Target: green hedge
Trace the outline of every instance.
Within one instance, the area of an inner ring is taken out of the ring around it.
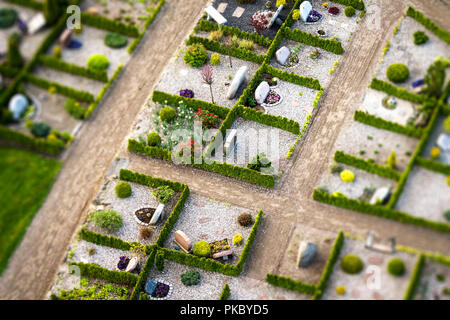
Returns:
[[[316,291],[316,286],[298,281],[293,280],[293,279],[278,275],[270,273],[266,275],[266,282],[274,286],[275,286],[289,290],[295,291],[311,295],[314,295]]]
[[[356,200],[343,197],[336,197],[323,191],[316,189],[313,194],[313,199],[317,201],[329,204],[338,207],[354,211],[390,219],[419,226],[430,228],[441,232],[448,233],[450,232],[450,224],[431,221],[418,217],[412,216],[406,213],[382,206],[372,205]]]
[[[404,300],[413,300],[418,286],[420,282],[422,271],[425,266],[425,256],[422,254],[420,254],[417,261],[413,271],[411,275],[408,287],[405,293]]]
[[[91,79],[107,83],[108,79],[106,71],[102,70],[93,69],[82,67],[69,63],[65,62],[64,60],[45,55],[40,55],[38,58],[39,63],[51,68],[65,72],[75,75],[86,77]]]
[[[11,3],[16,5],[28,7],[35,10],[42,11],[43,9],[43,4],[44,3],[33,0],[3,0],[6,2]]]
[[[80,238],[86,241],[91,242],[96,244],[113,248],[126,251],[130,250],[131,244],[118,238],[111,236],[96,233],[86,229],[86,227],[82,227],[79,233]]]
[[[125,24],[121,22],[117,21],[111,20],[102,16],[96,15],[92,15],[85,12],[81,12],[81,20],[82,24],[85,24],[97,28],[105,30],[122,34],[134,38],[139,36],[139,31],[137,27],[129,24]]]
[[[338,3],[347,6],[351,6],[355,8],[356,9],[361,10],[361,11],[365,9],[365,5],[363,1],[361,0],[332,0],[332,2]]]
[[[36,138],[8,128],[4,126],[0,126],[0,140],[4,140],[24,148],[28,148],[32,150],[37,152],[41,152],[50,155],[59,155],[64,148],[64,143],[59,142],[61,141],[54,142],[43,139]]]
[[[293,83],[297,85],[305,87],[316,90],[321,90],[321,86],[318,80],[312,78],[300,76],[292,72],[291,73],[277,69],[270,65],[265,65],[264,70],[266,72],[275,77],[277,77],[282,80]]]
[[[76,266],[80,268],[80,275],[85,277],[98,279],[100,280],[104,280],[108,282],[117,284],[122,285],[131,286],[135,287],[138,277],[131,273],[123,271],[115,271],[100,267],[100,266],[93,264],[78,262],[79,263],[71,262],[70,261],[69,266]]]
[[[151,246],[149,256],[145,264],[143,269],[142,269],[135,286],[130,297],[130,300],[138,300],[140,296],[142,290],[143,290],[149,274],[154,263],[156,253],[158,249],[156,246]]]
[[[0,74],[6,77],[13,78],[21,71],[18,69],[12,68],[5,65],[0,64]]]
[[[441,111],[444,116],[450,116],[450,106],[448,105],[444,105],[441,107]]]
[[[346,154],[342,151],[336,151],[334,158],[335,161],[342,163],[377,175],[383,177],[397,181],[400,179],[401,175],[399,172],[386,166],[377,165],[377,164],[369,162],[351,155]]]
[[[324,49],[325,50],[339,55],[344,53],[344,50],[342,46],[341,42],[337,41],[338,40],[324,39],[319,37],[303,31],[296,29],[292,30],[288,28],[284,28],[283,32],[285,37],[290,40],[296,41],[302,43],[312,46]]]
[[[296,135],[300,134],[300,127],[299,123],[295,121],[281,116],[277,116],[264,113],[255,109],[242,106],[238,106],[238,115],[243,118],[248,120],[257,122],[266,125],[288,131]]]
[[[420,12],[411,7],[409,7],[407,11],[407,15],[412,18],[414,19],[421,24],[426,28],[435,34],[435,35],[448,44],[450,44],[450,33],[439,26],[434,22],[430,19],[426,17]]]
[[[137,183],[152,188],[156,188],[162,186],[168,186],[172,189],[177,192],[184,192],[186,185],[181,183],[163,179],[142,174],[125,169],[121,169],[119,173],[119,179],[125,181]]]
[[[414,103],[421,104],[427,101],[434,101],[434,99],[430,99],[424,95],[419,95],[412,93],[407,90],[393,85],[387,82],[375,78],[374,77],[369,87],[378,91],[382,91],[388,94]]]
[[[450,165],[447,165],[434,160],[428,159],[418,156],[416,159],[416,164],[422,167],[435,172],[444,174],[445,175],[450,175]]]
[[[416,138],[420,138],[423,134],[423,130],[421,128],[417,128],[412,126],[406,127],[394,122],[389,121],[370,114],[366,112],[357,110],[354,115],[354,120],[377,128],[386,130],[406,135],[412,137]]]
[[[128,148],[127,146],[128,151],[129,151],[150,156],[150,157],[164,160],[168,161],[172,161],[171,157],[171,153],[169,150],[165,149],[159,147],[147,146],[140,142],[133,139],[129,139],[128,142]]]
[[[230,289],[228,283],[226,283],[223,288],[221,294],[219,298],[219,300],[228,300],[228,299],[230,295]]]

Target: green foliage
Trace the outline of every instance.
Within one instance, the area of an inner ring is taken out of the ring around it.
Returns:
[[[70,99],[67,99],[64,106],[66,111],[75,118],[78,119],[83,119],[84,117],[85,112],[85,108],[80,105],[80,103],[79,103],[73,99],[69,98]]]
[[[413,36],[414,36],[414,44],[417,45],[421,45],[426,43],[427,41],[428,43],[429,38],[426,34],[426,33],[422,31],[419,31],[415,32]]]
[[[199,272],[195,270],[190,270],[182,274],[181,275],[181,281],[185,286],[189,286],[196,285],[200,283],[200,279],[201,277]]]
[[[305,87],[316,90],[323,90],[318,80],[312,78],[300,76],[292,72],[290,73],[275,68],[270,65],[264,64],[263,71],[268,73],[273,76],[285,81],[289,82]]]
[[[355,8],[356,9],[360,10],[364,10],[365,9],[365,5],[363,1],[364,0],[333,0],[333,2],[348,6],[351,6]]]
[[[387,82],[374,78],[369,87],[375,90],[382,91],[390,95],[397,97],[401,99],[410,101],[411,102],[420,104],[430,99],[424,95],[419,95],[412,93],[405,89],[397,87]]]
[[[295,41],[309,45],[315,47],[321,48],[325,50],[339,55],[345,53],[341,43],[339,41],[332,39],[325,39],[297,29],[292,30],[289,28],[284,28],[283,31],[284,35],[287,39]]]
[[[152,147],[159,146],[161,142],[161,138],[159,134],[155,132],[152,132],[148,134],[147,139],[147,144],[150,146],[154,146]]]
[[[445,120],[443,126],[444,124],[444,128],[447,133],[450,133],[450,114]]]
[[[341,260],[340,266],[343,271],[349,274],[359,274],[362,270],[364,266],[364,265],[361,259],[357,256],[352,254],[347,254],[349,255],[344,256]]]
[[[162,271],[164,268],[164,251],[158,250],[155,257],[155,265],[157,269],[157,270]]]
[[[129,294],[128,289],[123,287],[117,286],[107,283],[106,284],[96,283],[93,285],[89,285],[89,281],[83,277],[80,282],[82,286],[69,290],[63,289],[59,291],[59,297],[53,294],[51,297],[52,300],[126,300]]]
[[[52,25],[56,22],[60,16],[62,12],[61,4],[60,4],[59,0],[44,0],[43,9],[43,11],[47,24]]]
[[[388,263],[387,268],[388,272],[392,275],[398,277],[404,275],[405,271],[405,265],[403,260],[399,258],[392,258]]]
[[[106,230],[112,233],[116,232],[123,224],[122,217],[117,211],[111,210],[104,210],[100,211],[95,211],[90,214],[90,218],[97,226]]]
[[[218,65],[221,63],[220,55],[216,53],[214,53],[211,57],[211,63],[213,66],[217,66]]]
[[[49,135],[51,130],[50,126],[46,123],[42,122],[34,122],[31,127],[31,132],[33,135],[34,136],[40,138],[45,138]]]
[[[421,253],[418,258],[410,279],[404,298],[404,300],[411,300],[413,299],[418,286],[419,285],[422,272],[425,266],[425,256]]]
[[[17,11],[11,8],[0,8],[0,29],[5,29],[9,28],[13,26],[17,20]]]
[[[57,59],[61,59],[62,55],[62,50],[60,46],[59,45],[55,45],[55,47],[53,49],[53,58]]]
[[[104,38],[104,41],[105,45],[111,48],[116,49],[122,48],[128,45],[128,39],[124,36],[118,33],[107,33]]]
[[[348,6],[346,7],[344,12],[347,17],[353,17],[356,13],[356,12],[355,8],[351,6]]]
[[[10,37],[8,40],[8,49],[6,57],[6,64],[10,67],[19,69],[23,67],[25,63],[25,61],[21,54],[18,41],[14,37]]]
[[[437,59],[434,63],[430,65],[428,69],[424,79],[426,86],[426,92],[428,96],[436,98],[440,98],[442,92],[442,88],[444,84],[446,76],[446,66],[442,60]]]
[[[103,268],[95,264],[84,263],[80,262],[76,263],[72,262],[68,266],[76,266],[80,268],[80,275],[85,277],[98,279],[121,285],[134,286],[137,280],[137,276],[131,273],[122,271],[115,271]]]
[[[129,251],[131,247],[131,244],[120,239],[115,237],[96,233],[86,229],[84,226],[79,233],[80,238],[83,240],[94,243],[100,245],[118,249],[120,250]]]
[[[160,119],[165,122],[170,123],[174,120],[176,116],[176,112],[175,109],[169,106],[165,106],[167,107],[162,108],[160,112]]]
[[[116,196],[119,198],[127,198],[131,195],[132,191],[131,185],[129,183],[122,181],[116,184],[115,190]]]
[[[219,298],[219,300],[228,300],[228,299],[230,295],[230,289],[228,283],[226,283],[223,288],[221,294]]]
[[[394,169],[395,169],[395,168],[397,164],[397,160],[395,151],[392,151],[387,160],[387,164],[389,168]]]
[[[197,242],[196,242],[193,247],[193,254],[199,257],[206,257],[206,258],[210,257],[211,253],[211,250],[209,244],[205,241],[201,240]]]
[[[139,31],[137,27],[133,25],[127,24],[117,21],[109,19],[99,15],[93,15],[83,12],[81,14],[81,20],[82,24],[89,25],[101,29],[117,33],[134,38],[139,36]]]
[[[270,161],[264,153],[256,155],[256,157],[250,161],[247,165],[248,168],[259,172],[263,171],[263,169],[267,169],[271,168],[271,163]]]
[[[445,175],[450,175],[450,166],[440,162],[424,158],[423,158],[419,156],[417,157],[416,158],[416,164],[422,166],[422,167],[435,172],[444,174]]]
[[[303,283],[302,282],[293,280],[293,279],[278,275],[270,273],[266,275],[266,282],[274,286],[275,286],[289,290],[295,291],[312,295],[316,292],[316,286],[311,284]]]
[[[413,8],[409,7],[407,11],[407,15],[411,17],[420,23],[425,27],[432,32],[438,37],[448,44],[450,44],[450,33],[437,25],[431,20],[423,15],[421,12],[417,11]]]
[[[110,63],[107,57],[103,55],[97,54],[95,54],[90,57],[87,64],[89,69],[99,70],[100,71],[104,71],[109,67]]]
[[[409,69],[406,65],[398,63],[389,66],[387,69],[386,75],[389,80],[395,83],[402,83],[406,81],[409,77],[410,73]]]
[[[175,191],[168,186],[160,186],[152,190],[152,195],[161,203],[167,203],[171,198],[175,192]]]
[[[277,116],[264,113],[253,108],[243,107],[245,106],[238,106],[238,112],[239,116],[245,119],[281,129],[290,132],[297,135],[300,131],[299,124],[293,120],[281,116]]]
[[[208,58],[208,53],[204,45],[200,43],[194,43],[187,48],[184,55],[184,59],[185,63],[192,67],[200,68],[201,67],[208,62],[209,56]]]

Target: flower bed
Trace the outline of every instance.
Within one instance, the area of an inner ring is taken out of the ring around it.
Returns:
[[[322,15],[318,12],[316,10],[312,10],[309,15],[307,19],[307,23],[315,23],[321,20],[322,19]]]
[[[264,102],[262,105],[265,106],[274,106],[279,104],[282,100],[281,96],[275,91],[274,90],[270,90],[269,93]]]
[[[229,251],[231,248],[230,244],[227,238],[222,240],[220,240],[212,242],[209,243],[211,249],[211,253],[214,259],[216,257],[222,256],[221,254],[225,253],[225,251]]]
[[[194,92],[192,90],[188,89],[183,89],[185,90],[181,90],[179,94],[180,94],[180,96],[188,98],[194,98]]]
[[[120,270],[125,270],[127,267],[130,261],[130,260],[131,259],[126,256],[121,256],[119,259],[119,261],[117,265],[117,268]]]
[[[143,224],[148,225],[150,222],[153,215],[156,210],[155,208],[141,208],[135,212],[135,216],[139,224]]]

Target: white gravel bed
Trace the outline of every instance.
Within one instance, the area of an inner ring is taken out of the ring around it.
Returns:
[[[438,173],[416,166],[411,172],[406,183],[404,190],[396,206],[396,209],[409,213],[415,216],[424,218],[430,220],[449,223],[444,216],[445,211],[450,209],[450,186],[447,185],[445,175]]]
[[[343,194],[347,197],[353,199],[358,199],[363,193],[365,187],[369,187],[378,188],[390,186],[393,191],[397,183],[393,180],[390,180],[368,172],[349,166],[341,164],[342,168],[347,169],[353,172],[355,176],[355,180],[350,183],[346,183],[342,181],[339,174],[331,174],[330,172],[326,172],[322,178],[319,186],[323,186],[327,188],[330,193],[339,192]]]
[[[232,63],[232,68],[230,68],[229,61],[229,56],[221,55],[221,63],[217,66],[212,66],[212,72],[213,82],[212,87],[214,102],[218,105],[230,108],[234,106],[259,67],[259,65],[255,63],[231,57]],[[180,90],[187,89],[193,90],[195,99],[212,103],[209,85],[204,83],[200,74],[201,68],[193,68],[184,62],[184,53],[187,46],[182,46],[179,55],[170,61],[164,69],[159,82],[154,89],[175,95],[179,95]],[[248,70],[246,82],[241,85],[234,99],[229,100],[226,96],[230,85],[232,81],[229,76],[234,77],[241,66],[247,66]],[[215,52],[209,51],[209,57]]]
[[[404,83],[395,85],[413,91],[412,84],[415,80],[423,79],[429,66],[434,62],[435,58],[442,56],[450,59],[450,46],[445,43],[422,25],[413,19],[407,16],[403,19],[398,32],[391,41],[391,45],[382,62],[378,67],[376,77],[381,80],[389,81],[386,76],[386,70],[391,64],[398,63],[406,64],[410,71],[410,78]],[[422,45],[415,45],[413,34],[417,31],[423,31],[429,36],[429,41]]]
[[[331,79],[330,71],[334,66],[335,62],[340,60],[341,56],[319,48],[303,44],[287,39],[283,39],[279,47],[285,46],[291,49],[295,49],[298,45],[302,45],[298,53],[299,61],[296,65],[290,67],[286,67],[278,63],[276,59],[276,55],[272,58],[271,63],[272,66],[286,72],[292,72],[301,76],[308,77],[315,79],[318,79],[321,86],[326,87],[329,83]],[[316,59],[310,58],[310,53],[317,49],[321,53],[320,57]]]
[[[420,281],[416,293],[415,300],[450,300],[450,295],[445,295],[442,291],[446,288],[450,288],[450,268],[431,259],[427,258],[424,269],[422,272]],[[438,279],[438,276],[443,276],[443,279]]]
[[[166,211],[164,217],[161,217],[156,225],[151,238],[147,240],[141,240],[139,236],[139,225],[135,218],[135,211],[142,208],[156,208],[158,205],[158,201],[151,195],[152,188],[135,183],[130,182],[132,189],[132,193],[130,197],[122,199],[117,197],[115,193],[115,186],[119,181],[117,178],[105,183],[104,188],[98,198],[105,205],[97,206],[97,210],[102,208],[115,210],[121,214],[123,221],[123,226],[116,232],[112,234],[105,230],[96,226],[93,222],[87,222],[87,228],[97,233],[112,235],[128,242],[139,242],[145,244],[151,244],[155,242],[167,218],[171,212]]]
[[[417,256],[402,252],[397,252],[393,254],[386,254],[380,253],[366,249],[363,241],[355,240],[346,238],[338,259],[334,267],[322,299],[327,300],[402,300],[408,286],[411,275],[417,260]],[[360,274],[354,275],[347,274],[341,270],[340,263],[341,259],[348,254],[355,254],[360,257],[364,264],[364,267]],[[405,274],[400,277],[395,277],[389,274],[387,270],[387,265],[393,257],[401,258],[405,264]],[[336,288],[343,285],[346,289],[346,293],[343,295],[336,294]],[[372,281],[379,275],[379,287],[376,286],[376,281]]]
[[[119,49],[112,49],[104,44],[104,38],[108,31],[103,30],[84,25],[82,34],[73,34],[72,39],[80,41],[82,43],[82,47],[78,49],[63,49],[61,59],[66,62],[87,68],[88,59],[93,55],[99,54],[107,57],[111,65],[107,68],[108,78],[112,76],[120,64],[124,65],[129,61],[130,57],[127,50],[127,46]],[[53,47],[59,43],[56,41],[46,54],[53,55]],[[129,38],[129,44],[133,39]]]
[[[437,147],[437,143],[439,136],[443,133],[450,135],[450,133],[446,133],[443,125],[446,118],[445,116],[440,116],[437,121],[434,129],[428,140],[427,144],[421,156],[427,158],[431,158],[430,154],[433,147]],[[435,160],[445,164],[450,165],[450,152],[446,152],[442,149],[439,158]]]
[[[256,218],[256,212],[207,198],[191,193],[185,204],[184,208],[170,235],[163,246],[169,249],[174,249],[174,232],[181,229],[190,239],[193,245],[197,242],[202,240],[209,242],[220,240],[227,238],[229,241],[233,251],[233,257],[225,263],[236,264],[239,258],[252,227],[242,227],[238,224],[237,219],[240,214],[246,212],[252,214],[254,219]],[[241,234],[243,238],[243,242],[238,246],[232,245],[232,237],[237,234]]]
[[[397,98],[395,98],[397,105],[395,109],[388,109],[383,106],[382,101],[387,95],[387,94],[381,91],[374,90],[369,88],[366,93],[360,110],[365,111],[373,115],[384,119],[393,122],[403,125],[407,124],[409,118],[412,117],[415,111],[419,106],[414,104],[411,102]]]
[[[418,139],[413,138],[386,130],[382,130],[356,121],[353,121],[344,133],[339,136],[334,146],[335,150],[339,150],[365,160],[373,159],[378,165],[385,165],[388,158],[392,151],[395,151],[397,162],[396,170],[403,171],[409,163],[411,156],[414,152],[418,144]]]

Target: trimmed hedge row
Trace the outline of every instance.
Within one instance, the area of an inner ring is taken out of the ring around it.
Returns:
[[[199,107],[215,114],[224,119],[229,113],[230,109],[214,104],[203,101],[185,97],[173,95],[163,92],[157,90],[153,90],[152,100],[157,103],[166,103],[166,100],[168,105],[177,106],[181,100],[186,106],[190,107],[196,111]]]
[[[81,101],[89,103],[94,101],[94,97],[91,93],[84,91],[77,90],[42,78],[40,78],[28,73],[25,76],[25,80],[37,86],[47,90],[51,87],[54,87],[56,90],[56,92],[67,97],[72,98],[78,101]]]
[[[228,299],[230,295],[230,289],[228,283],[226,283],[223,288],[221,294],[219,298],[219,300],[228,300]]]
[[[0,125],[0,140],[5,140],[17,145],[21,147],[28,148],[34,151],[43,153],[54,156],[60,154],[64,148],[64,144],[58,141],[55,142],[42,139],[36,138]]]
[[[337,41],[338,40],[324,39],[306,32],[302,31],[298,29],[291,30],[290,28],[284,28],[283,31],[284,35],[287,39],[295,41],[316,47],[321,48],[327,51],[340,55],[344,53],[344,50],[342,46],[341,42]]]
[[[119,179],[125,181],[137,183],[152,188],[156,188],[162,186],[168,186],[172,189],[177,192],[184,192],[186,185],[181,183],[150,176],[148,175],[142,174],[125,169],[121,169],[119,173]]]
[[[330,194],[320,190],[316,189],[313,194],[313,199],[317,201],[332,205],[338,207],[354,211],[390,219],[419,226],[426,227],[445,233],[450,233],[450,224],[431,221],[418,217],[412,216],[406,213],[382,206],[370,205],[364,202],[340,196],[341,197],[335,197]]]
[[[379,176],[397,181],[400,179],[401,175],[399,172],[386,166],[383,166],[375,164],[348,154],[346,154],[342,151],[336,151],[333,159],[337,162],[343,163],[350,166],[375,174]]]
[[[164,160],[168,161],[172,161],[171,154],[169,150],[158,147],[149,146],[145,145],[142,143],[133,139],[129,139],[127,148],[128,150],[129,151],[150,156],[150,157]]]
[[[411,137],[418,138],[422,137],[424,129],[414,127],[410,126],[410,127],[403,126],[397,123],[386,120],[383,119],[363,111],[357,110],[354,115],[354,120],[377,128],[386,130],[406,135]]]
[[[65,72],[75,75],[86,77],[91,79],[103,82],[108,82],[107,72],[103,70],[99,70],[82,67],[74,64],[68,63],[60,59],[55,58],[47,55],[40,55],[38,58],[39,63],[51,68]]]
[[[131,286],[135,287],[138,277],[131,273],[123,271],[115,271],[103,268],[95,264],[85,263],[80,262],[76,263],[71,261],[68,266],[76,266],[80,268],[80,275],[86,277],[98,279],[121,285]]]
[[[338,3],[347,6],[351,6],[355,8],[356,9],[361,10],[361,11],[365,9],[365,5],[363,1],[361,0],[332,0],[332,2]]]
[[[97,28],[105,30],[122,34],[131,37],[135,38],[139,36],[139,31],[137,27],[129,24],[125,24],[121,22],[117,21],[111,20],[102,16],[94,15],[89,14],[85,12],[81,12],[81,20],[82,24],[85,24]]]
[[[282,80],[293,83],[297,85],[305,87],[316,90],[321,90],[321,86],[318,80],[312,78],[300,76],[292,72],[291,73],[284,71],[282,71],[273,67],[270,65],[265,64],[264,69],[264,71],[270,74],[275,77],[277,77]]]
[[[230,48],[225,45],[220,43],[216,41],[209,40],[209,39],[197,36],[191,34],[187,40],[185,44],[191,45],[196,43],[200,43],[204,45],[207,50],[214,51],[223,54],[235,57],[236,58],[241,59],[260,64],[264,63],[265,55],[261,55],[248,50],[236,48]]]
[[[131,244],[120,239],[115,237],[96,233],[86,229],[87,228],[83,227],[82,228],[79,233],[80,238],[86,241],[91,242],[96,244],[113,248],[126,251],[130,250]]]
[[[439,26],[433,21],[430,19],[426,17],[420,12],[411,7],[409,7],[407,11],[407,15],[412,18],[414,19],[421,24],[426,28],[435,34],[435,35],[448,44],[450,44],[450,33],[445,30]]]
[[[435,172],[444,174],[445,175],[450,175],[450,165],[447,165],[434,160],[428,159],[418,156],[416,159],[416,164],[422,167]]]
[[[369,87],[373,89],[378,91],[382,91],[388,94],[396,97],[401,99],[420,104],[429,101],[434,101],[434,99],[431,99],[424,95],[418,95],[410,92],[406,89],[395,86],[387,82],[380,80],[374,77]]]
[[[266,282],[274,286],[275,286],[289,290],[295,291],[311,295],[314,295],[316,291],[316,286],[298,281],[293,280],[293,279],[278,275],[270,273],[266,275]]]
[[[124,67],[121,63],[115,71],[113,75],[103,87],[100,92],[92,103],[90,104],[85,113],[84,116],[85,119],[88,119],[100,103],[103,98],[108,91],[110,87],[115,81],[123,68]]]
[[[130,297],[130,300],[138,300],[140,297],[142,289],[143,290],[149,274],[154,263],[156,253],[158,249],[156,246],[151,246],[149,256],[143,268],[140,273],[135,286]]]
[[[12,68],[5,65],[0,64],[0,74],[6,77],[13,78],[20,73],[20,70],[18,69]]]
[[[416,291],[420,281],[421,276],[423,269],[425,266],[425,256],[422,254],[420,254],[418,259],[416,263],[409,282],[408,287],[405,293],[404,300],[413,300]]]

